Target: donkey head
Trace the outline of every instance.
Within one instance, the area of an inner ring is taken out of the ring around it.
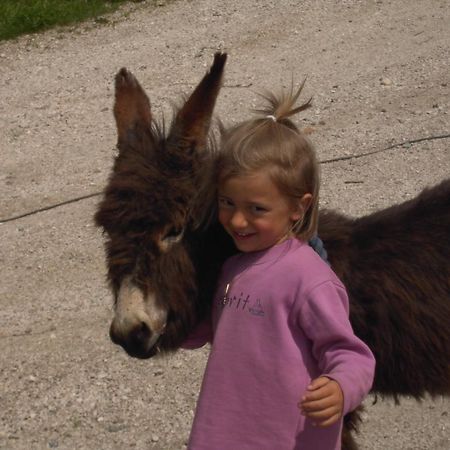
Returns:
[[[177,348],[194,321],[196,294],[196,274],[183,235],[189,220],[189,212],[198,187],[198,176],[205,154],[211,117],[220,86],[227,54],[216,53],[212,67],[176,115],[168,133],[154,122],[148,97],[134,76],[125,69],[120,70],[115,79],[116,94],[114,112],[118,134],[118,152],[109,181],[95,216],[97,226],[102,227],[107,237],[105,244],[109,280],[114,297],[115,315],[110,328],[111,339],[125,349],[130,355],[144,358],[153,356],[159,349],[168,350]]]

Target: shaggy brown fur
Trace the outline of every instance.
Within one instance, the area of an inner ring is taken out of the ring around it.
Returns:
[[[195,272],[186,243],[171,246],[170,251],[166,251],[170,241],[182,234],[198,184],[197,176],[206,156],[205,148],[211,115],[220,86],[226,54],[217,54],[212,68],[185,104],[176,115],[168,134],[152,120],[150,104],[144,91],[131,73],[124,68],[116,75],[116,100],[114,110],[118,133],[118,154],[102,201],[95,215],[95,223],[103,228],[108,238],[105,244],[108,266],[108,277],[116,300],[122,282],[128,275],[144,293],[153,292],[162,304],[169,305],[170,313],[166,331],[160,343],[161,349],[176,349],[198,315],[196,309],[197,287]],[[132,356],[151,356],[142,354],[142,340],[147,339],[150,331],[140,328],[131,331],[129,339],[121,343]]]
[[[420,399],[426,392],[433,394],[450,394],[450,297],[450,178],[433,188],[425,190],[414,199],[359,219],[350,219],[336,213],[323,211],[320,217],[319,233],[327,249],[332,267],[347,287],[350,299],[350,317],[355,333],[368,344],[374,353],[377,361],[376,374],[373,390],[382,394],[397,396],[405,393]]]
[[[212,68],[177,115],[167,137],[153,122],[147,97],[133,76],[123,68],[116,77],[116,100],[115,113],[119,137],[118,144],[119,152],[103,199],[95,216],[95,222],[107,233],[106,250],[109,278],[115,297],[124,277],[131,276],[142,291],[154,293],[160,303],[169,306],[168,327],[157,346],[163,350],[176,350],[196,322],[208,312],[212,294],[222,261],[235,251],[232,241],[216,222],[203,230],[194,229],[188,219],[202,172],[207,168],[204,149],[211,114],[220,85],[226,55],[216,55]],[[319,234],[325,244],[332,267],[348,288],[351,306],[350,318],[356,334],[368,344],[376,356],[377,366],[373,392],[396,397],[405,394],[420,398],[426,393],[434,394],[450,394],[450,263],[450,179],[409,201],[359,219],[352,219],[331,211],[322,211],[319,220]],[[143,344],[152,331],[138,328],[131,330],[129,338],[115,340],[133,356],[151,357],[156,351],[146,352]],[[349,431],[356,428],[357,414],[346,417],[343,448],[348,450],[357,448]],[[165,246],[165,241],[185,230],[180,242]]]

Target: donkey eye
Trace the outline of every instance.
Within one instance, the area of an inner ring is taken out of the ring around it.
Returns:
[[[176,237],[181,234],[182,231],[183,230],[175,227],[173,227],[166,233],[165,238],[172,238]]]
[[[182,238],[185,230],[174,227],[172,227],[166,234],[162,240],[165,244],[173,244],[179,242]]]

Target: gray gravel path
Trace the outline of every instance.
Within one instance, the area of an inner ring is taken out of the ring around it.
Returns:
[[[257,102],[255,91],[290,85],[292,73],[297,81],[308,75],[306,94],[314,96],[314,106],[299,125],[313,129],[312,136],[321,160],[380,150],[408,140],[450,134],[449,109],[450,5],[445,0],[318,0],[314,1],[199,0],[174,2],[152,9],[146,2],[126,7],[103,25],[88,23],[72,29],[57,30],[0,44],[0,220],[102,190],[114,156],[115,130],[111,112],[114,74],[124,65],[134,72],[148,92],[156,114],[170,115],[170,103],[191,90],[204,73],[216,49],[229,51],[225,86],[219,98],[217,113],[228,125],[242,119]],[[207,351],[180,352],[167,358],[147,361],[132,360],[108,341],[108,328],[111,315],[111,298],[105,284],[101,234],[93,227],[92,216],[99,197],[94,197],[0,224],[0,274],[0,449],[147,449],[176,450],[185,448]],[[323,207],[330,207],[359,216],[414,196],[423,188],[450,176],[449,139],[433,139],[401,146],[369,156],[323,165]],[[427,399],[420,403],[406,397],[398,407],[388,400],[374,403],[369,399],[359,440],[362,450],[403,449],[450,449],[450,398]]]

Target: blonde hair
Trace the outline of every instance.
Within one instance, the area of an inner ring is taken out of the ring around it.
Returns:
[[[296,236],[305,240],[312,238],[317,232],[319,187],[319,168],[313,146],[307,137],[303,135],[289,118],[297,113],[306,109],[311,106],[311,99],[299,106],[295,106],[303,87],[304,82],[295,93],[291,87],[290,92],[281,94],[277,96],[271,93],[262,95],[269,105],[257,111],[258,117],[245,121],[227,130],[222,130],[221,142],[215,162],[214,175],[216,187],[231,177],[251,174],[260,170],[266,171],[282,194],[296,205],[298,200],[308,193],[312,195],[311,203],[300,222],[294,224],[293,232]]]

